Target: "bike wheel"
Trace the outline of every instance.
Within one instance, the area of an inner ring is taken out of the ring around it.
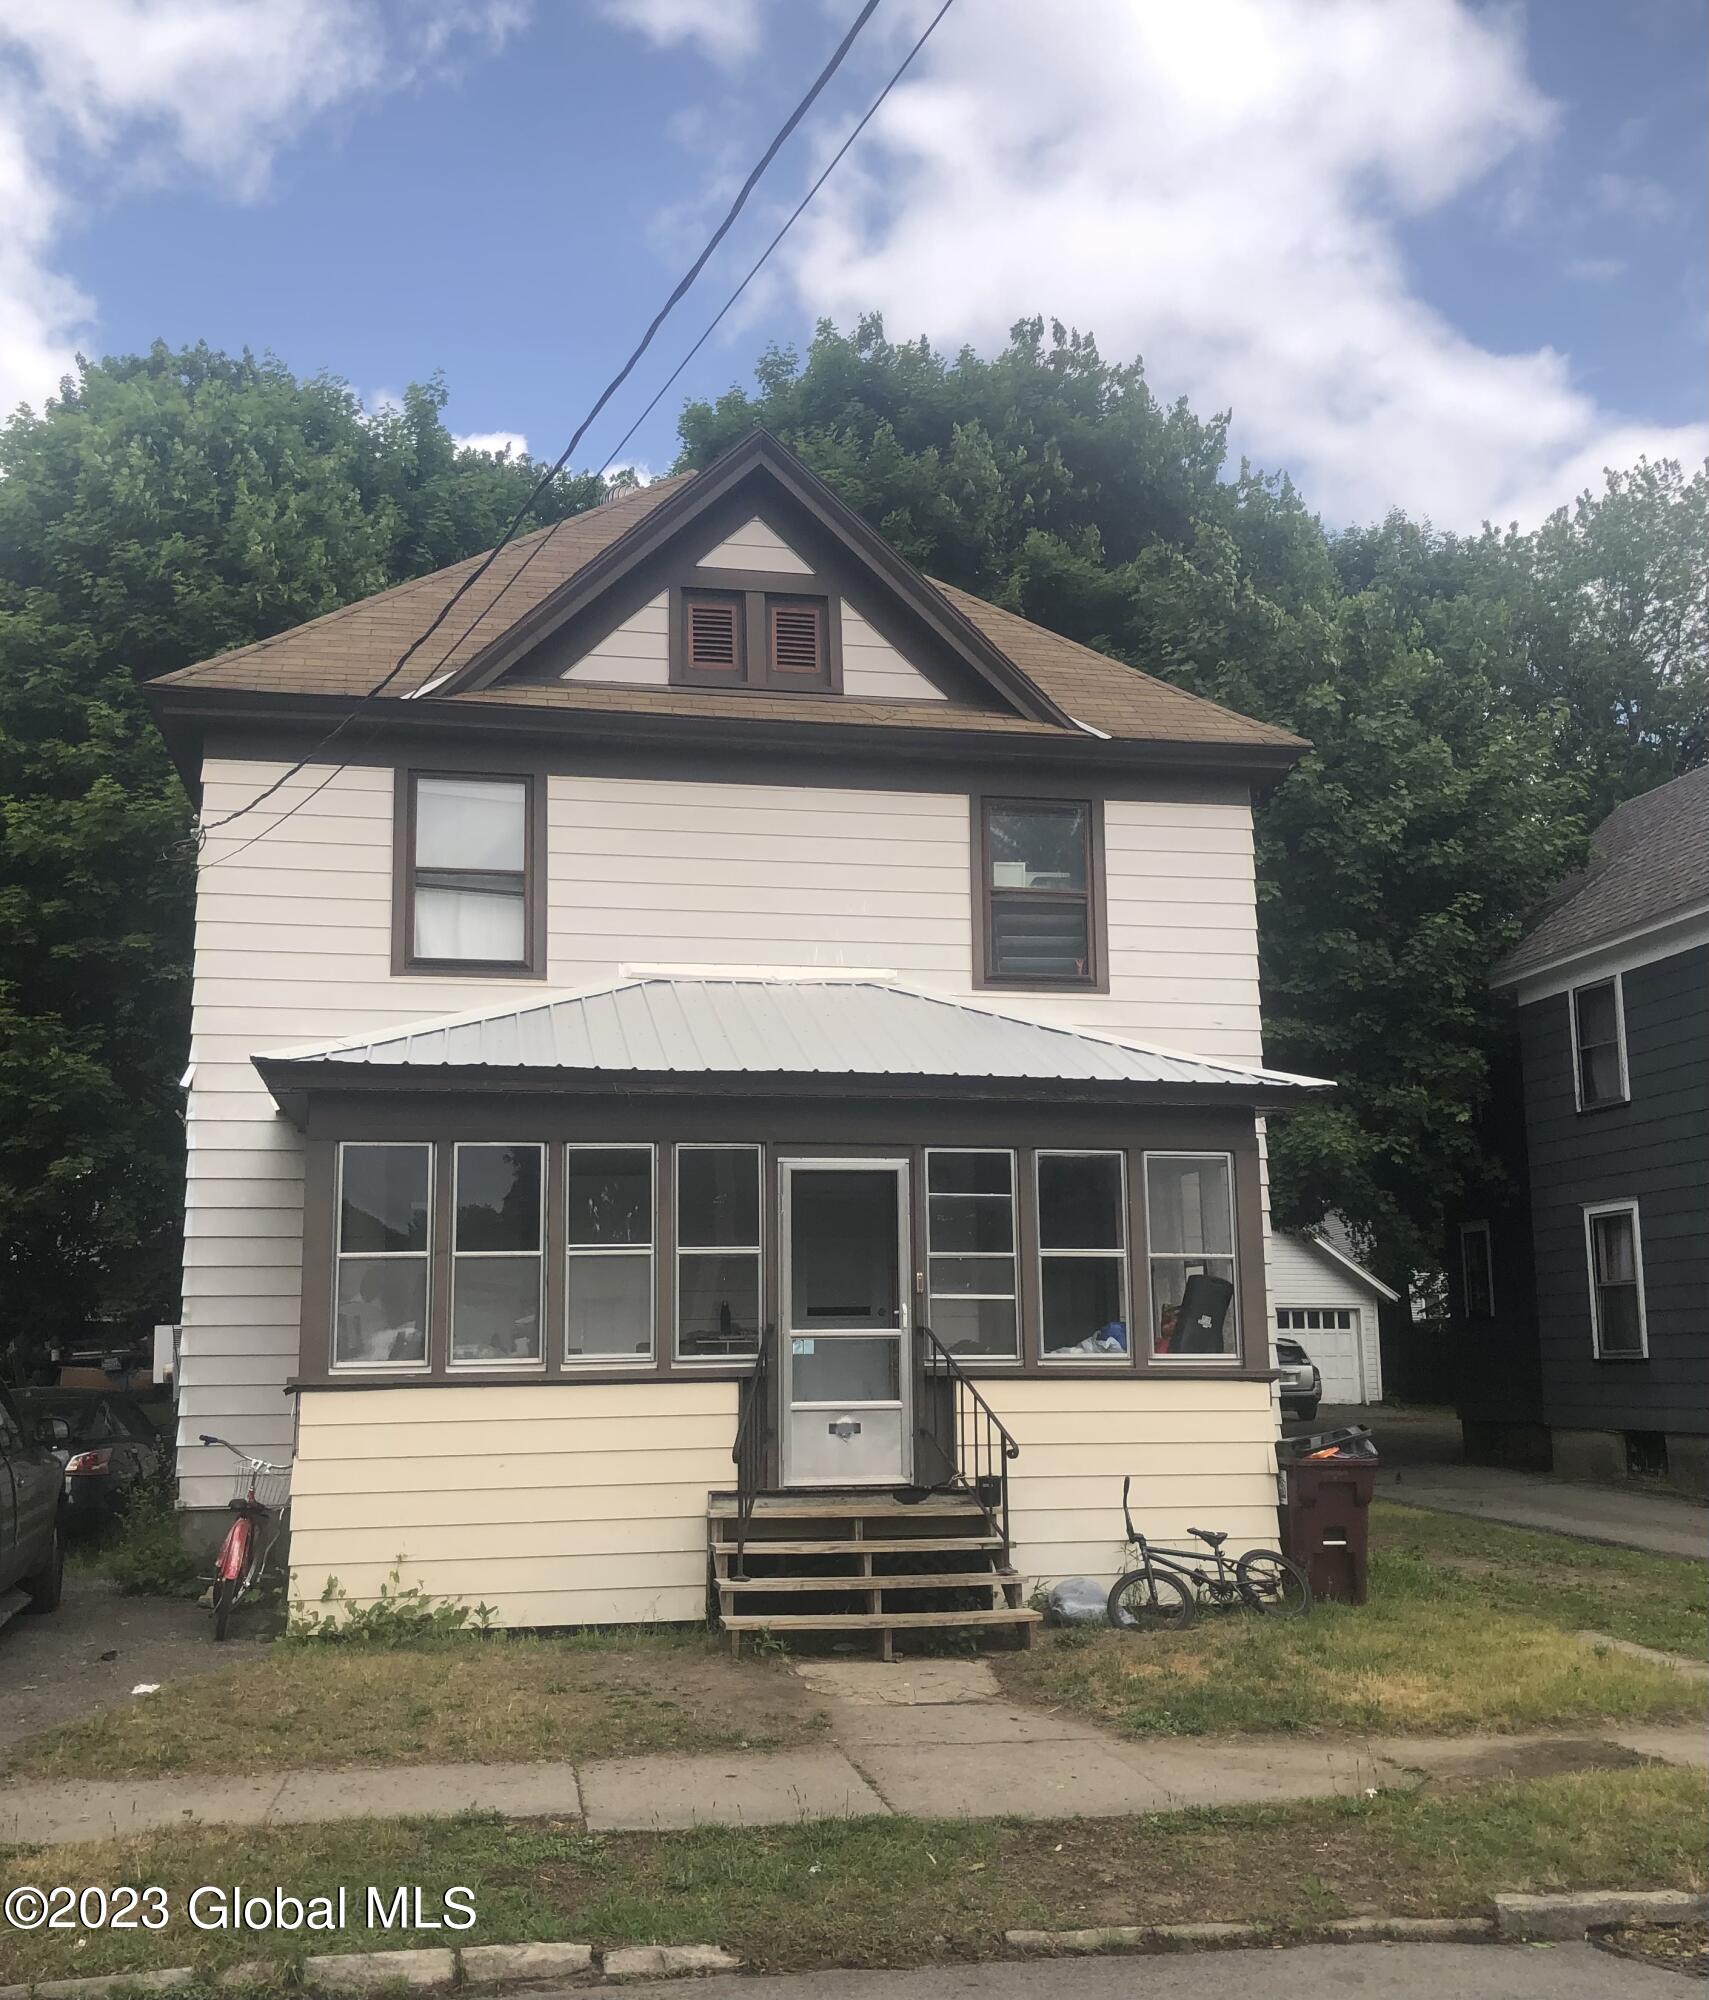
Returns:
[[[238,1586],[234,1578],[216,1577],[213,1587],[214,1640],[221,1643],[228,1637],[232,1613],[236,1602]]]
[[[1127,1631],[1182,1631],[1192,1622],[1195,1608],[1192,1594],[1176,1577],[1157,1571],[1136,1570],[1119,1577],[1107,1596],[1107,1619],[1112,1628]]]
[[[1286,1557],[1273,1550],[1250,1550],[1240,1558],[1236,1566],[1236,1576],[1244,1599],[1253,1610],[1276,1617],[1297,1618],[1307,1615],[1312,1609],[1312,1593],[1306,1574]]]

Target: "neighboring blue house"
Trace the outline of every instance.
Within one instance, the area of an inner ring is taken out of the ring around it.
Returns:
[[[1505,1153],[1530,1202],[1462,1220],[1449,1267],[1455,1318],[1464,1336],[1459,1395],[1468,1456],[1549,1462],[1564,1477],[1657,1479],[1690,1492],[1709,1493],[1709,768],[1699,769],[1621,806],[1595,831],[1591,866],[1568,883],[1492,977],[1518,999],[1519,1073],[1511,1093]]]

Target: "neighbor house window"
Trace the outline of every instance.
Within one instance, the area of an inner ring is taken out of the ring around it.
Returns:
[[[529,970],[535,946],[530,890],[531,809],[530,781],[523,778],[470,778],[417,774],[410,777],[410,807],[406,824],[408,869],[403,888],[407,934],[406,958],[409,965]]]
[[[1494,1318],[1492,1239],[1490,1224],[1479,1221],[1463,1224],[1461,1228],[1462,1273],[1466,1319],[1471,1320],[1488,1320]]]
[[[1019,1359],[1015,1216],[1015,1157],[1012,1152],[928,1148],[926,1156],[927,1193],[929,1325],[950,1352],[974,1359]]]
[[[343,1143],[338,1147],[332,1366],[371,1369],[420,1369],[427,1365],[433,1148],[426,1144]]]
[[[1128,1329],[1124,1159],[1116,1152],[1040,1152],[1036,1157],[1041,1343],[1043,1359],[1125,1358],[1131,1353]]]
[[[450,1358],[453,1365],[504,1366],[541,1363],[544,1149],[538,1145],[466,1143],[454,1147],[452,1294]]]
[[[752,1145],[680,1145],[675,1153],[676,1343],[681,1359],[715,1360],[749,1356],[757,1349],[761,1294],[761,1246],[760,1148]]]
[[[1095,884],[1095,810],[1089,802],[986,800],[981,801],[978,849],[983,938],[983,978],[986,983],[1022,986],[1096,985]]]
[[[1579,1110],[1590,1110],[1626,1101],[1629,1095],[1624,1029],[1622,985],[1618,976],[1573,990],[1570,997],[1575,1059],[1575,1086]]]
[[[654,1149],[650,1146],[577,1145],[566,1148],[566,1358],[571,1361],[636,1361],[653,1355],[655,1315],[654,1242]]]
[[[838,678],[832,603],[827,597],[753,590],[686,589],[679,594],[672,658],[672,679],[680,685],[813,693],[835,690]]]
[[[1648,1355],[1639,1213],[1636,1201],[1586,1206],[1585,1223],[1593,1349],[1598,1359],[1640,1359]]]
[[[1233,1162],[1228,1154],[1146,1154],[1145,1166],[1153,1354],[1163,1358],[1237,1358],[1239,1351],[1234,1243]]]

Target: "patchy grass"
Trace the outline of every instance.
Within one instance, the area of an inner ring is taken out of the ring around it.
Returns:
[[[1698,1773],[1648,1768],[1487,1786],[1446,1796],[1394,1791],[1373,1798],[1091,1821],[1041,1822],[858,1820],[770,1828],[593,1837],[564,1822],[503,1823],[489,1818],[359,1822],[307,1828],[185,1829],[116,1841],[0,1853],[0,1890],[19,1882],[152,1883],[167,1889],[172,1916],[163,1932],[0,1933],[0,1982],[191,1963],[208,1968],[269,1953],[562,1938],[595,1943],[717,1941],[762,1971],[929,1963],[998,1955],[1004,1928],[1225,1919],[1263,1921],[1286,1931],[1344,1914],[1461,1914],[1483,1910],[1497,1891],[1629,1886],[1701,1888],[1705,1783]],[[194,1931],[183,1914],[187,1892],[203,1883],[281,1884],[303,1899],[348,1888],[353,1922],[345,1932],[296,1939]],[[420,1884],[429,1911],[452,1884],[471,1887],[479,1920],[470,1932],[373,1932],[361,1927],[367,1885]]]
[[[1283,1624],[1207,1612],[1186,1635],[1146,1637],[1079,1630],[1045,1635],[1033,1652],[1005,1657],[999,1667],[1016,1692],[1067,1705],[1134,1734],[1346,1728],[1414,1733],[1532,1730],[1609,1721],[1691,1720],[1703,1714],[1702,1686],[1659,1666],[1588,1648],[1572,1635],[1582,1627],[1700,1654],[1704,1574],[1688,1561],[1649,1557],[1402,1508],[1374,1508],[1370,1603],[1363,1607],[1321,1606],[1305,1621]]]
[[[804,1741],[825,1725],[812,1693],[777,1661],[729,1662],[704,1632],[658,1628],[554,1636],[464,1635],[383,1647],[285,1642],[258,1661],[167,1685],[156,1696],[62,1726],[18,1745],[13,1770],[37,1776],[113,1778],[219,1772],[236,1773],[358,1764],[557,1760],[675,1750],[772,1749]]]
[[[1702,1658],[1709,1607],[1709,1570],[1701,1563],[1592,1544],[1563,1536],[1525,1531],[1399,1505],[1378,1506],[1374,1526],[1381,1554],[1415,1557],[1475,1590],[1479,1600],[1499,1609],[1537,1617],[1568,1630],[1588,1629],[1694,1658]]]

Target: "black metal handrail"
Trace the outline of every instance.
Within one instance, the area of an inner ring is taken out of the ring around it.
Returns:
[[[1018,1457],[1021,1448],[954,1357],[928,1325],[916,1327],[922,1385],[935,1376],[948,1380],[949,1397],[924,1396],[920,1429],[941,1462],[948,1464],[955,1482],[971,1491],[1001,1537],[1001,1567],[1007,1567],[1010,1559],[1009,1462]]]
[[[733,1575],[744,1576],[744,1554],[747,1532],[758,1496],[764,1486],[767,1452],[767,1411],[771,1398],[771,1379],[774,1331],[770,1326],[760,1329],[753,1372],[741,1381],[737,1430],[732,1455],[736,1469],[736,1531]]]

